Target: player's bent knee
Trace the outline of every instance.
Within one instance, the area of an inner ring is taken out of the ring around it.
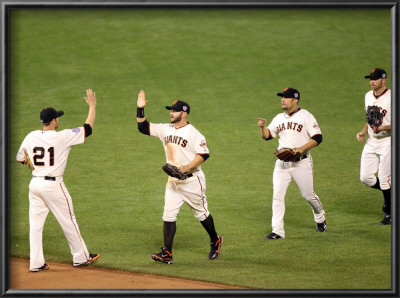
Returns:
[[[173,222],[177,221],[177,215],[163,215],[162,218],[164,222]]]
[[[376,178],[373,174],[373,176],[362,176],[364,175],[360,176],[360,181],[366,185],[372,187],[370,186],[374,186],[376,182]]]
[[[208,217],[210,213],[209,212],[206,212],[202,213],[196,213],[195,216],[199,221],[203,221]]]

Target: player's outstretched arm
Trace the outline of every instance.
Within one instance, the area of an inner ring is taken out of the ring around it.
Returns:
[[[147,105],[147,101],[145,95],[145,91],[143,90],[141,90],[138,95],[137,104],[137,122],[140,123],[144,122],[146,119],[144,115],[144,109]]]
[[[89,106],[89,109],[88,116],[85,122],[91,126],[91,128],[93,128],[95,120],[95,112],[97,100],[96,99],[96,95],[94,91],[90,89],[89,88],[86,92],[86,95],[85,100]]]
[[[147,103],[144,90],[141,90],[138,95],[137,104],[137,119],[138,129],[141,133],[146,135],[150,135],[150,125],[148,121],[146,119],[144,115],[144,107],[146,107]]]

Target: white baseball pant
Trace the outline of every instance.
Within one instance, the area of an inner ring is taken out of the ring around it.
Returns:
[[[179,180],[175,178],[169,177],[166,187],[165,194],[165,200],[164,211],[162,219],[167,222],[173,222],[177,220],[177,216],[182,206],[185,202],[190,206],[196,218],[200,221],[205,220],[209,215],[207,199],[205,194],[206,188],[206,182],[204,174],[201,172],[196,176],[191,177],[185,180]]]
[[[315,223],[322,223],[325,219],[325,212],[321,203],[314,191],[313,178],[313,165],[312,158],[310,155],[309,157],[297,162],[284,162],[278,159],[276,162],[273,177],[273,191],[272,214],[272,232],[277,234],[283,238],[285,238],[284,222],[285,208],[285,195],[291,181],[294,180],[299,189],[301,196],[305,199],[312,209],[314,216]]]
[[[63,181],[62,177],[56,177],[56,181],[45,180],[44,177],[33,177],[29,186],[29,212],[30,234],[30,269],[40,268],[45,262],[43,251],[42,238],[43,226],[50,209],[60,225],[69,244],[74,263],[83,263],[89,261],[89,253],[84,241],[81,236],[75,216],[71,197]]]
[[[386,137],[381,139],[371,138],[368,139],[365,145],[361,156],[360,177],[361,181],[368,186],[374,186],[377,180],[375,174],[377,171],[381,189],[384,190],[391,188],[391,137]]]

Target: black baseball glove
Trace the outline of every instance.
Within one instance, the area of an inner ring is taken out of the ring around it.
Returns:
[[[180,180],[184,180],[188,178],[188,173],[183,173],[183,172],[179,170],[179,168],[169,163],[166,163],[162,168],[166,174],[167,174],[172,177],[176,178]]]
[[[370,125],[374,132],[377,132],[378,127],[382,124],[383,119],[383,115],[380,111],[380,109],[379,107],[374,105],[375,106],[368,106],[366,114],[366,120],[369,125]]]

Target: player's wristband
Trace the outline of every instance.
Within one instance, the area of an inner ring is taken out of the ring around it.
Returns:
[[[144,115],[144,108],[141,108],[137,107],[137,118],[142,118],[146,117]]]

